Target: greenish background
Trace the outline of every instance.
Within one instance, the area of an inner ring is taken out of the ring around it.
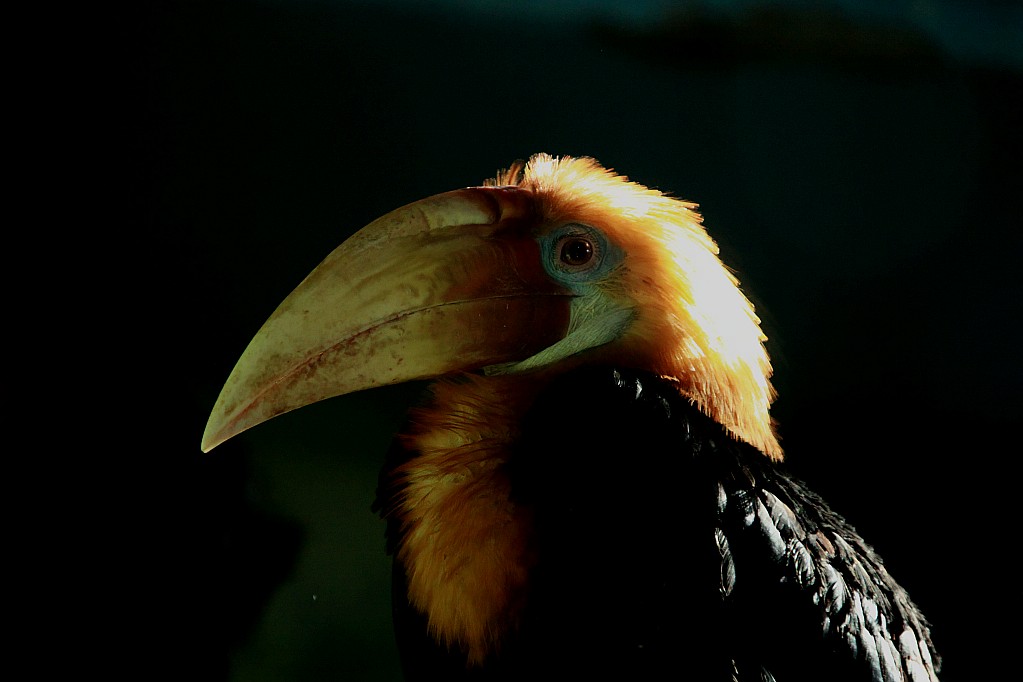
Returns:
[[[126,413],[141,432],[130,500],[110,515],[132,587],[124,626],[140,639],[135,679],[284,680],[394,680],[398,673],[389,622],[388,572],[382,524],[369,509],[383,452],[420,385],[400,386],[334,399],[271,421],[203,456],[197,448],[207,415],[233,363],[264,319],[315,264],[357,228],[397,206],[440,191],[478,183],[515,160],[539,151],[593,157],[638,181],[700,203],[708,227],[764,318],[781,397],[774,409],[793,469],[857,526],[930,617],[949,680],[995,679],[1012,656],[1022,602],[1017,569],[1006,554],[1017,542],[1020,405],[1020,98],[1023,73],[1018,5],[997,2],[851,3],[638,3],[628,12],[611,3],[461,3],[214,0],[154,3],[133,14],[130,48],[119,60],[130,76],[129,161],[121,170],[131,208],[132,283],[147,304],[126,303],[113,314],[140,333],[124,345],[142,345],[149,360],[129,367]]]

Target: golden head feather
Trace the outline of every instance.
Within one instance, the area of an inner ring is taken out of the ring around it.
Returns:
[[[542,225],[576,221],[602,230],[626,255],[623,265],[597,286],[622,305],[632,307],[634,318],[620,338],[601,351],[601,357],[673,378],[700,409],[773,459],[783,458],[768,409],[776,395],[770,382],[772,369],[759,319],[733,273],[719,259],[717,245],[707,233],[693,203],[683,201],[631,181],[589,158],[554,157],[539,153],[525,165],[517,164],[486,183],[491,186],[512,185],[531,191]]]

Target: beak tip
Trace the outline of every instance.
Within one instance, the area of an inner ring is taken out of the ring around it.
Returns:
[[[203,434],[200,446],[202,452],[207,453],[224,442],[236,435],[243,429],[238,428],[237,419],[225,420],[221,411],[215,408],[209,419]]]
[[[211,430],[208,425],[201,440],[200,448],[203,453],[207,453],[222,443],[225,439],[218,436],[220,435]]]

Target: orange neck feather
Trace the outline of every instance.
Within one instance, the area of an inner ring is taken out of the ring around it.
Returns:
[[[440,642],[461,647],[468,655],[471,663],[480,664],[496,647],[501,636],[516,625],[532,560],[529,542],[531,521],[528,510],[516,506],[510,499],[510,483],[504,467],[509,444],[519,436],[518,423],[545,382],[534,373],[526,377],[481,377],[468,374],[434,384],[432,403],[412,413],[413,431],[403,436],[407,447],[418,455],[393,473],[401,493],[394,510],[403,527],[403,538],[396,554],[407,572],[409,600],[428,617],[430,633]]]

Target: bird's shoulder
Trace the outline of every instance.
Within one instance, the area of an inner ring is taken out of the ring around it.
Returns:
[[[566,560],[579,561],[579,549],[600,541],[603,548],[624,558],[611,563],[611,571],[627,576],[637,562],[656,572],[677,598],[674,606],[698,617],[682,627],[669,615],[658,628],[671,636],[659,645],[682,647],[672,636],[700,642],[696,629],[712,626],[732,650],[721,653],[718,642],[702,642],[703,651],[728,655],[742,679],[771,673],[782,679],[813,679],[825,668],[831,678],[934,680],[937,665],[926,620],[871,547],[850,524],[807,485],[708,418],[667,378],[613,366],[579,370],[552,383],[528,414],[516,463],[521,487],[548,514],[539,530]],[[637,596],[672,603],[664,594]]]

